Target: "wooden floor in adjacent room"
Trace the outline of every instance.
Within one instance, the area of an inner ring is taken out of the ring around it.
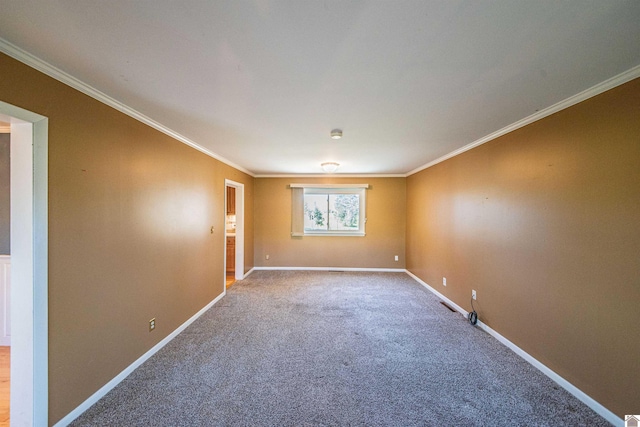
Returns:
[[[1,346],[0,349],[0,427],[9,426],[10,416],[10,347],[6,346]]]
[[[226,287],[228,288],[233,285],[234,282],[235,284],[235,280],[234,273],[228,273],[226,276]]]

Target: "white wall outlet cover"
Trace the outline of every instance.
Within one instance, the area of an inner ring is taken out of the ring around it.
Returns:
[[[447,286],[446,279],[446,277],[443,277],[443,285],[446,286]]]

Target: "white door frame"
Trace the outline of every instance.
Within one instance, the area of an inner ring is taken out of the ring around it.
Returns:
[[[235,258],[235,279],[240,280],[244,278],[244,184],[227,179],[225,179],[225,204],[224,208],[225,218],[225,224],[226,224],[227,200],[227,187],[233,187],[236,189],[235,194],[236,219]],[[225,227],[225,256],[224,271],[226,276],[226,226]]]
[[[39,426],[48,424],[48,118],[0,101],[0,119],[11,123],[10,155],[11,159],[11,232],[12,292],[10,305],[12,325],[10,407],[12,425]]]

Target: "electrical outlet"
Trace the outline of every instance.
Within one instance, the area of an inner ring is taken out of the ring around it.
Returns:
[[[476,290],[472,290],[472,299],[474,300],[478,299],[475,297],[477,296],[476,294]]]
[[[153,318],[149,321],[149,330],[150,332],[154,330],[155,328],[155,324],[156,320],[157,319]]]
[[[268,260],[270,259],[270,255],[266,254],[268,255],[265,255],[265,259]]]
[[[395,261],[399,261],[399,256],[397,255],[395,255]]]
[[[443,286],[447,286],[446,277],[443,277]]]

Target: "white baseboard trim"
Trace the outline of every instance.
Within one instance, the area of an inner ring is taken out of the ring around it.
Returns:
[[[344,272],[406,272],[405,269],[377,268],[357,268],[335,267],[255,267],[251,270],[261,271],[259,270],[282,271],[330,271],[337,272],[335,271]]]
[[[204,307],[166,337],[121,372],[77,407],[54,425],[54,427],[66,427],[121,382],[137,368],[167,344],[192,323],[225,296],[226,290]]]
[[[624,420],[618,417],[612,412],[555,372],[526,352],[494,330],[479,320],[477,326],[491,335],[514,352],[555,382],[604,418],[614,426],[619,426],[624,425]],[[467,315],[463,313],[466,319]]]
[[[466,317],[468,313],[464,309],[444,295],[439,292],[408,270],[405,270],[406,273],[420,284],[426,288],[431,292],[447,303],[447,304]]]
[[[244,274],[243,279],[243,280],[245,279],[254,272],[255,268],[256,267],[252,268],[247,272]]]
[[[555,372],[529,354],[512,342],[479,320],[477,326],[489,334],[544,374],[581,401],[613,425],[616,426],[624,426],[624,421],[612,412]],[[423,286],[443,300],[449,305],[457,310],[466,320],[468,312],[409,271],[406,269],[406,273]]]

